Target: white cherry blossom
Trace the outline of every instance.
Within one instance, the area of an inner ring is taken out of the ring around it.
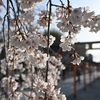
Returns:
[[[84,57],[82,56],[78,56],[72,61],[72,64],[76,65],[75,64],[79,65],[81,62],[81,60],[84,60]]]
[[[13,92],[17,89],[18,85],[18,83],[16,82],[14,77],[9,76],[8,78],[6,77],[2,79],[2,88],[3,86],[6,92],[7,89],[7,85],[8,87],[8,91],[10,92],[14,91]]]
[[[34,16],[34,11],[33,10],[29,10],[27,11],[19,16],[19,17],[22,22],[22,19],[24,23],[27,24],[31,24],[34,20],[35,19]]]
[[[35,7],[37,3],[44,1],[42,0],[18,0],[21,5],[22,9],[24,9],[26,11],[31,9]]]
[[[1,60],[1,73],[6,75],[7,73],[6,68],[8,68],[11,74],[6,77],[2,78],[2,86],[6,92],[8,85],[8,93],[9,99],[18,100],[22,99],[20,98],[23,94],[24,95],[26,100],[44,100],[45,98],[45,93],[47,94],[47,98],[51,100],[66,100],[66,95],[62,94],[60,88],[57,88],[58,82],[60,78],[61,71],[66,68],[65,67],[61,61],[62,58],[60,54],[53,52],[54,56],[49,54],[42,50],[45,48],[51,49],[50,48],[56,39],[56,38],[51,35],[47,36],[43,34],[42,30],[50,28],[52,27],[48,27],[48,24],[54,24],[56,22],[56,24],[59,29],[59,31],[62,31],[67,36],[61,36],[60,42],[61,42],[59,46],[62,48],[62,51],[69,51],[71,50],[75,52],[71,55],[74,55],[74,59],[73,59],[72,63],[75,64],[79,65],[84,58],[78,54],[76,52],[73,46],[75,44],[76,40],[76,35],[80,33],[81,27],[88,28],[90,29],[90,32],[98,32],[100,29],[100,15],[95,15],[95,11],[90,11],[87,7],[83,7],[73,8],[69,3],[67,7],[64,3],[64,5],[51,5],[56,7],[56,11],[54,8],[51,12],[51,14],[49,17],[50,11],[49,7],[50,1],[47,4],[48,6],[46,10],[42,9],[42,8],[37,11],[36,5],[44,0],[16,0],[11,2],[11,0],[8,0],[8,1],[10,5],[10,11],[8,12],[6,8],[4,12],[7,11],[3,19],[2,17],[3,23],[1,22],[3,26],[1,31],[0,32],[4,34],[4,43],[2,43],[5,48],[6,55],[4,59]],[[7,2],[3,2],[3,0],[0,0],[0,6],[5,6]],[[22,82],[20,84],[15,80],[19,81],[20,78],[22,78]],[[30,89],[26,93],[25,89]],[[3,46],[0,43],[0,48]],[[50,23],[48,23],[49,19],[50,17]],[[18,90],[16,89],[20,89],[20,93]],[[2,48],[0,50],[0,54],[1,52]],[[48,70],[47,67],[47,63],[48,65]],[[52,20],[55,18],[56,20]],[[21,63],[24,62],[24,64]],[[5,97],[4,100],[6,100]]]
[[[4,5],[3,1],[1,0],[0,1],[0,6]]]
[[[47,27],[49,18],[49,14],[48,16],[49,12],[46,10],[41,10],[41,12],[39,14],[39,19],[37,21],[38,24],[43,27]],[[50,18],[50,22],[51,24],[54,17],[54,14],[52,12]]]
[[[70,15],[69,19],[72,24],[80,24],[82,20],[82,8],[80,7],[78,8],[73,9],[72,13],[71,11],[71,17]]]
[[[70,43],[66,41],[66,42],[60,44],[60,48],[61,47],[63,51],[67,51],[65,50],[70,51],[72,48],[72,46],[68,44]]]

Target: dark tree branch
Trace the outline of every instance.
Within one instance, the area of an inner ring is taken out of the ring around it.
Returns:
[[[50,30],[50,22],[52,7],[51,9],[52,5],[52,0],[49,0],[48,5],[49,3],[49,13],[48,24],[48,28],[47,33],[48,31],[47,38],[48,36],[47,45],[47,58],[49,55],[49,48],[50,50],[49,46],[49,42]],[[46,76],[45,80],[47,83],[48,79],[47,81],[48,75],[49,62],[47,60],[46,69]],[[45,100],[47,100],[47,93],[45,91]]]

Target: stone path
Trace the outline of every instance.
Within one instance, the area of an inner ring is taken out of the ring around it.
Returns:
[[[75,99],[73,95],[73,94],[67,97],[67,100],[100,100],[100,78],[96,79],[91,85],[87,85],[86,90],[81,89],[77,91],[77,95]]]

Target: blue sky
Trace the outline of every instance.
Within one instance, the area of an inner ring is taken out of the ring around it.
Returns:
[[[99,14],[100,14],[100,7],[99,3],[100,5],[100,0],[70,0],[71,3],[74,8],[83,7],[87,7],[88,5],[91,11],[95,11],[96,15]],[[92,33],[88,31],[90,30],[87,28],[82,28],[81,32],[80,33],[77,37],[77,41],[80,42],[95,41],[99,41],[100,39],[100,32],[96,33]],[[42,9],[47,7],[45,6],[48,0],[44,0],[43,3],[42,2],[39,6],[38,4],[38,8],[42,8]],[[55,4],[60,4],[59,0],[53,0],[51,1]],[[67,0],[62,0],[64,3],[65,4],[67,5]],[[53,25],[55,26],[54,23]],[[89,38],[86,38],[87,37]]]
[[[71,3],[74,8],[83,7],[87,7],[88,6],[92,12],[93,11],[94,11],[96,15],[100,14],[100,0],[70,0]],[[89,32],[89,29],[87,28],[82,28],[81,32],[79,32],[81,33],[77,35],[77,42],[85,42],[96,41],[100,41],[100,31],[97,33],[93,33]],[[93,56],[93,60],[97,62],[100,62],[100,56],[97,55],[100,55],[100,50],[89,50],[88,49],[87,54],[92,54]],[[45,1],[41,4],[37,6],[40,8],[46,8],[45,4],[46,4],[48,0],[43,0]],[[60,4],[59,0],[52,0],[52,2],[56,4]],[[65,3],[63,4],[67,4],[67,0],[61,0]],[[94,45],[95,47],[99,47],[95,45]],[[100,45],[98,46],[100,47]]]

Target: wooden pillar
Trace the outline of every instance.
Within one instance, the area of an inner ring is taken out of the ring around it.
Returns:
[[[90,86],[92,82],[91,79],[92,72],[91,68],[91,64],[89,62],[88,66],[89,64],[89,82]]]
[[[93,80],[95,83],[95,65],[93,63]]]
[[[74,98],[76,98],[76,71],[77,65],[73,65],[73,69],[74,77]]]
[[[86,62],[83,62],[83,71],[84,83],[84,90],[86,90]]]

